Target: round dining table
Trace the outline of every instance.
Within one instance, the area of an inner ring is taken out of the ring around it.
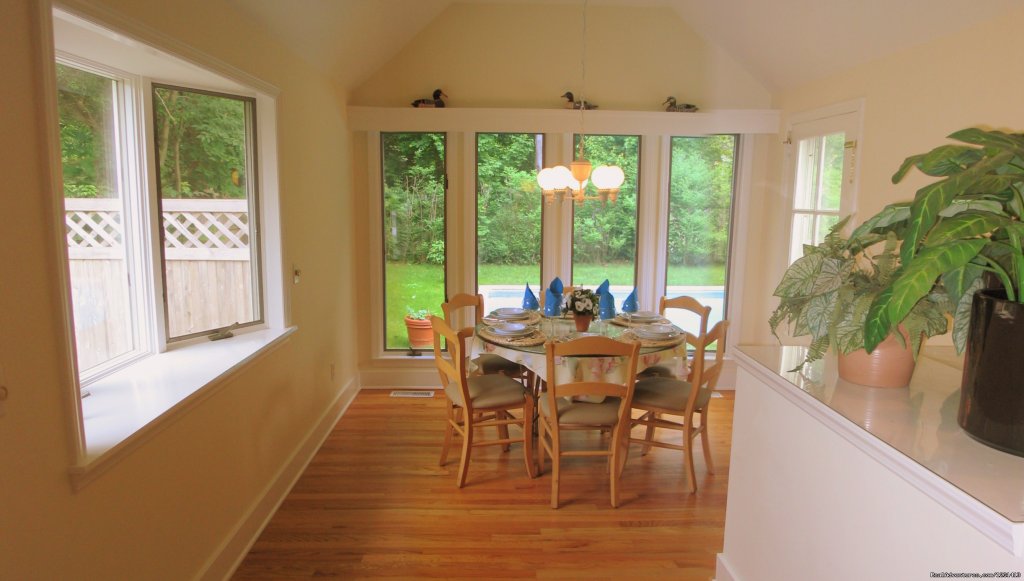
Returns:
[[[625,341],[640,341],[641,346],[637,372],[652,366],[669,367],[677,377],[685,377],[687,370],[687,352],[681,334],[669,339],[655,340],[642,339],[631,330],[640,323],[632,323],[628,318],[620,316],[613,319],[593,321],[588,332],[582,334],[576,331],[573,319],[568,317],[547,318],[535,312],[523,322],[533,330],[529,335],[510,337],[495,333],[493,326],[500,321],[487,316],[476,326],[471,349],[471,360],[483,354],[493,354],[524,366],[544,382],[548,379],[545,343],[550,340],[565,341],[584,335],[603,335]],[[623,359],[616,357],[560,357],[555,359],[557,381],[561,383],[574,380],[625,383],[626,373]],[[658,320],[662,324],[671,324],[666,320]]]

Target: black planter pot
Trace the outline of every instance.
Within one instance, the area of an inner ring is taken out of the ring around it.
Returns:
[[[988,290],[976,293],[973,302],[963,375],[958,423],[969,435],[990,446],[1012,454],[1024,456],[1024,304],[1007,301],[1005,292]]]

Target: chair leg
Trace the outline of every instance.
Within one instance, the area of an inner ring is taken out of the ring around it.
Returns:
[[[545,423],[543,418],[538,416],[537,423],[537,429],[538,433],[537,440],[537,456],[536,475],[538,476],[542,475],[545,461],[545,452],[546,450],[544,445],[545,431]]]
[[[498,434],[500,439],[508,439],[509,437],[508,424],[497,425]],[[496,419],[501,420],[509,419],[512,416],[507,412],[503,411],[495,412]],[[504,452],[508,452],[511,448],[510,444],[505,444],[501,446]]]
[[[707,424],[707,419],[706,412],[700,412],[701,421],[700,436],[702,441],[702,445],[707,474],[714,474],[714,471],[709,440],[709,432]]]
[[[447,415],[444,440],[439,465],[443,466],[447,463],[447,459],[451,443],[453,432],[453,427],[452,423],[456,420],[452,404],[448,401],[447,408]]]
[[[655,427],[652,423],[658,419],[658,414],[651,412],[647,412],[640,418],[647,418],[648,421],[652,422],[646,426],[645,441],[649,442],[653,441],[653,438]],[[641,455],[646,455],[650,450],[652,446],[645,443],[641,451]]]
[[[692,494],[696,493],[697,489],[695,473],[695,468],[693,458],[693,429],[688,424],[684,430],[684,451],[685,467]]]
[[[474,432],[472,424],[468,414],[464,414],[466,418],[463,429],[464,431],[462,453],[460,463],[457,483],[459,488],[464,487],[467,478],[468,468],[472,450],[472,444]]]
[[[527,395],[523,410],[523,423],[522,427],[523,435],[523,443],[524,457],[528,474],[531,478],[535,478],[538,474],[537,466],[534,457],[533,420],[533,401],[531,396]]]
[[[559,437],[557,431],[550,431],[552,448],[551,452],[552,468],[552,482],[551,507],[555,509],[559,508],[560,461],[561,458]]]
[[[621,437],[619,425],[613,431],[612,441],[610,443],[611,453],[609,465],[610,499],[612,508],[618,508],[618,486],[620,470],[620,462],[621,448],[620,441]]]

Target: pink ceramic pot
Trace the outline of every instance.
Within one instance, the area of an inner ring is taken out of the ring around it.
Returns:
[[[888,336],[871,354],[862,349],[838,357],[838,372],[841,379],[857,384],[875,387],[904,387],[908,385],[913,374],[915,366],[915,360],[905,330],[900,329],[906,343],[906,347],[893,335]]]

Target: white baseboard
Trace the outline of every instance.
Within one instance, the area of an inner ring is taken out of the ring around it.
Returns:
[[[740,581],[733,573],[729,566],[727,561],[722,553],[718,553],[716,560],[716,574],[715,581]]]
[[[231,577],[317,451],[359,391],[356,377],[352,377],[339,392],[334,401],[330,404],[302,442],[253,504],[235,528],[218,548],[197,577],[202,580],[226,580]]]

